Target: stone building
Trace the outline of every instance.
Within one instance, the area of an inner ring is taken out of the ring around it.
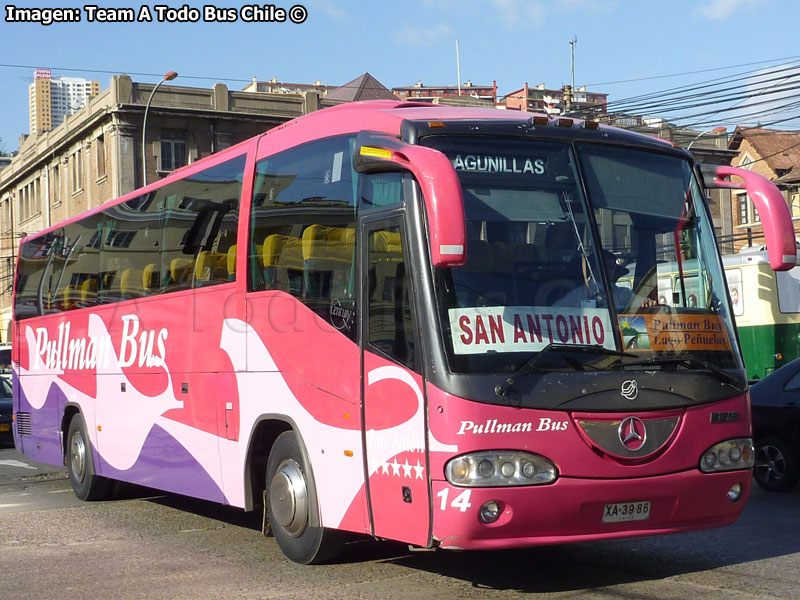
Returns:
[[[474,97],[489,102],[493,105],[497,103],[497,82],[493,81],[491,85],[474,84],[469,80],[461,86],[453,85],[425,85],[420,81],[410,86],[393,87],[391,91],[398,98],[405,101],[436,103],[438,99],[462,96]]]
[[[551,115],[572,114],[581,118],[597,119],[599,116],[607,114],[607,102],[608,94],[587,91],[585,86],[579,87],[574,90],[568,85],[555,89],[546,88],[544,83],[534,86],[530,86],[526,82],[523,88],[514,91],[506,95],[504,99],[505,104],[508,109],[544,113]]]
[[[0,172],[0,342],[8,341],[11,313],[11,294],[17,247],[22,238],[142,186],[142,127],[146,104],[156,84],[133,82],[128,75],[117,75],[112,78],[108,89],[89,99],[83,109],[66,117],[61,125],[52,130],[21,138],[18,154]],[[150,184],[180,167],[328,104],[315,92],[300,94],[275,94],[232,91],[219,82],[211,89],[163,85],[155,93],[148,112],[144,159]]]
[[[762,128],[743,128],[737,127],[730,139],[729,148],[736,153],[731,165],[751,170],[766,177],[775,183],[781,191],[790,209],[796,232],[800,229],[800,132],[775,130]],[[737,251],[749,246],[758,246],[764,243],[763,230],[758,213],[749,197],[743,192],[738,193],[734,192],[732,201],[734,213],[734,244]]]

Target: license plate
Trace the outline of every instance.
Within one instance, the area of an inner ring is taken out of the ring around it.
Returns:
[[[602,523],[610,523],[632,521],[640,521],[649,519],[650,511],[650,501],[639,501],[635,502],[607,504],[604,507]]]
[[[5,432],[10,431],[10,425],[8,424],[0,424],[0,432]]]

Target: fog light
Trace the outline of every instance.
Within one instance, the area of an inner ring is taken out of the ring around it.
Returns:
[[[488,524],[496,522],[500,516],[500,507],[497,501],[492,500],[485,503],[481,506],[479,513],[479,519],[484,523]]]
[[[742,488],[741,484],[737,483],[731,487],[727,494],[728,497],[731,502],[735,502],[739,500],[741,496],[742,492]]]

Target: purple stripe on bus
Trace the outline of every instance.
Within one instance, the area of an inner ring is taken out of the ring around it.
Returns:
[[[106,462],[93,446],[94,451],[99,457],[100,473],[110,478],[128,481],[134,481],[138,484],[185,495],[222,503],[228,503],[223,493],[198,462],[172,436],[159,426],[154,426],[146,439],[137,462],[129,469],[123,471],[114,468]]]

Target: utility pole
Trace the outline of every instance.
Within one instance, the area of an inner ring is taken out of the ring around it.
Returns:
[[[577,36],[574,36],[572,40],[571,39],[569,43],[571,47],[571,84],[573,91],[575,88],[575,61],[574,48],[577,41]]]
[[[577,36],[574,36],[572,40],[568,41],[571,47],[571,85],[564,85],[563,102],[563,114],[568,114],[571,112],[573,95],[574,95],[575,83],[575,71],[574,48],[577,41]]]
[[[457,78],[458,96],[461,96],[461,85],[460,78],[461,80],[460,71],[460,61],[459,42],[456,38],[456,47],[457,69]]]

